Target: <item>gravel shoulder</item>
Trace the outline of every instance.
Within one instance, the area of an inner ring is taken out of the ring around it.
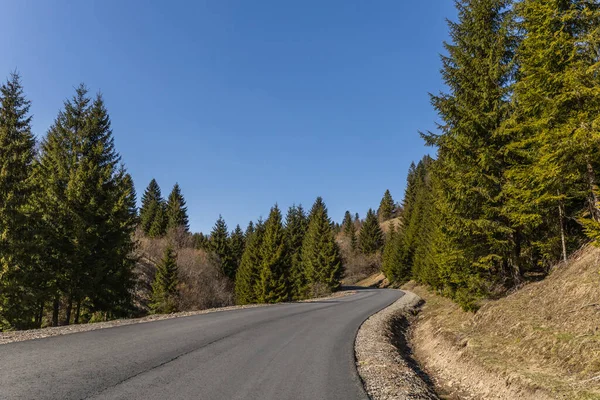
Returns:
[[[358,332],[355,343],[355,352],[357,369],[367,392],[373,400],[389,400],[414,399],[425,400],[438,399],[427,376],[421,370],[412,358],[410,349],[407,343],[407,329],[418,307],[422,300],[412,292],[404,291],[404,295],[392,305],[373,315],[363,323]]]
[[[260,307],[273,307],[279,304],[251,304],[253,305],[232,306],[193,311],[189,311],[167,314],[155,314],[140,318],[124,319],[93,323],[72,325],[20,331],[16,331],[0,332],[0,345],[9,343],[69,334],[73,333],[84,332],[115,327],[156,321],[175,318],[179,318],[218,312]],[[343,290],[326,297],[304,300],[299,302],[310,302],[350,295],[356,293],[356,291],[350,290]],[[278,303],[282,305],[287,303]]]

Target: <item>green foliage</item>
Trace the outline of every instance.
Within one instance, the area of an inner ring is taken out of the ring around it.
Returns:
[[[290,267],[289,286],[291,298],[295,300],[302,299],[303,295],[301,291],[307,286],[307,278],[302,264],[301,253],[302,245],[306,232],[308,224],[308,219],[301,204],[300,206],[293,206],[289,208],[286,218],[285,230],[286,238],[286,246],[288,253]]]
[[[235,287],[236,303],[243,304],[257,303],[259,298],[257,288],[260,277],[260,273],[262,264],[262,245],[265,232],[265,227],[263,222],[259,220],[256,225],[252,224],[252,229],[247,231],[246,238],[246,244],[239,268],[236,274]]]
[[[238,223],[235,230],[231,232],[230,241],[230,245],[233,262],[236,272],[240,265],[244,250],[245,246],[245,237],[244,233]]]
[[[391,219],[393,211],[394,211],[395,205],[394,201],[389,190],[386,190],[380,204],[377,214],[380,221],[386,221]]]
[[[189,230],[189,223],[186,204],[185,200],[181,192],[180,186],[176,182],[168,198],[166,206],[166,220],[167,230],[175,229],[182,227],[187,233]]]
[[[322,198],[318,196],[310,211],[308,226],[302,246],[301,257],[306,276],[306,287],[301,287],[296,289],[300,296],[307,297],[317,288],[321,286],[333,291],[338,289],[340,285],[340,280],[343,272],[340,252],[335,240],[327,210]]]
[[[359,233],[359,248],[362,253],[367,254],[373,254],[381,250],[384,244],[384,235],[379,224],[377,217],[372,209],[369,210]]]
[[[235,279],[237,266],[233,257],[229,234],[227,225],[220,214],[219,217],[214,226],[210,236],[210,250],[218,256],[223,274],[232,280]]]
[[[140,216],[139,214],[141,228],[146,235],[149,235],[152,226],[155,220],[156,215],[164,201],[161,194],[161,190],[156,180],[152,179],[142,196],[142,204],[140,210]]]
[[[265,222],[265,230],[260,251],[261,256],[260,271],[258,285],[258,301],[262,303],[275,303],[287,300],[289,291],[288,286],[288,273],[289,259],[286,246],[286,241],[281,212],[276,204],[271,210],[269,216]]]
[[[29,113],[30,103],[24,96],[20,78],[17,73],[13,73],[7,81],[0,88],[0,330],[14,328],[20,329],[34,327],[37,322],[35,318],[41,296],[40,288],[43,284],[44,276],[37,267],[36,255],[41,255],[40,248],[34,246],[35,240],[36,218],[32,218],[29,198],[36,189],[32,180],[32,171],[35,141],[31,131],[31,117]]]
[[[177,295],[178,275],[177,258],[173,248],[170,244],[165,250],[162,260],[158,263],[155,278],[152,287],[152,299],[150,307],[154,313],[171,313],[177,311]]]
[[[166,212],[166,205],[163,201],[155,204],[153,211],[154,215],[152,221],[148,234],[149,237],[153,238],[157,238],[162,237],[166,234],[167,230],[167,224],[168,222]]]
[[[129,257],[133,244],[131,239],[136,220],[133,184],[130,177],[120,165],[120,157],[114,148],[109,116],[101,96],[97,95],[92,101],[87,95],[87,89],[81,84],[72,99],[65,102],[64,110],[60,112],[41,145],[41,152],[35,176],[40,188],[40,195],[35,197],[35,210],[40,214],[43,225],[40,230],[43,234],[42,242],[46,245],[42,269],[48,271],[51,278],[47,283],[48,296],[63,296],[66,304],[64,324],[70,324],[72,307],[77,306],[73,322],[78,322],[83,307],[92,312],[101,311],[117,315],[126,313],[130,310],[129,297],[132,262]]]

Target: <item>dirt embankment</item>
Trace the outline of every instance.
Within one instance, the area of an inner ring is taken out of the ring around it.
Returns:
[[[529,399],[533,400],[556,399],[582,400],[600,399],[600,249],[586,247],[572,257],[568,264],[558,265],[545,280],[530,284],[502,299],[488,302],[475,314],[462,311],[456,304],[423,288],[410,284],[405,287],[415,292],[425,301],[410,334],[410,342],[415,358],[432,379],[438,390],[446,392],[451,399]]]

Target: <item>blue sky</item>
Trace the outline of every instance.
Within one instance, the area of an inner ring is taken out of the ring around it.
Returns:
[[[387,187],[397,201],[402,198],[408,165],[433,149],[426,148],[416,131],[434,129],[437,116],[429,103],[428,92],[437,92],[443,88],[439,74],[442,41],[448,39],[445,18],[455,18],[452,0],[313,1],[240,0],[190,1],[1,1],[2,19],[0,26],[0,77],[17,68],[21,75],[32,106],[34,132],[43,137],[64,101],[80,82],[104,95],[111,116],[117,148],[134,179],[139,197],[153,176],[158,181],[166,198],[175,181],[179,183],[187,200],[192,230],[209,232],[220,213],[231,228],[266,215],[276,201],[282,209],[299,202],[309,209],[316,196],[323,196],[333,219],[340,221],[346,208],[363,216],[369,207],[376,207]]]

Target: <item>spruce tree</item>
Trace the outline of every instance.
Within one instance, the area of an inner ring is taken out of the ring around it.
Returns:
[[[301,254],[302,244],[307,230],[308,220],[302,205],[290,207],[287,214],[285,228],[287,247],[289,256],[290,270],[289,284],[290,286],[290,294],[293,300],[297,300],[302,298],[301,290],[306,287],[307,281],[306,274],[301,261]]]
[[[35,140],[31,132],[31,117],[29,113],[30,103],[25,97],[19,74],[15,72],[0,88],[0,331],[7,327],[21,329],[35,326],[34,320],[40,298],[39,285],[42,285],[43,276],[36,263],[36,255],[41,249],[34,247],[34,232],[37,221],[30,211],[30,199],[35,189],[32,179]]]
[[[258,284],[258,301],[262,303],[275,303],[287,300],[289,294],[288,283],[288,274],[289,262],[286,244],[286,240],[284,228],[282,222],[282,216],[277,204],[271,210],[269,216],[265,222],[265,231],[261,247],[261,252],[260,277]]]
[[[163,202],[157,203],[155,205],[154,217],[148,233],[148,237],[155,238],[163,237],[167,232],[167,224],[168,222],[166,212],[166,204]]]
[[[245,246],[245,237],[244,233],[238,223],[235,230],[231,232],[230,241],[231,252],[236,272],[240,265],[244,250]]]
[[[356,231],[356,225],[352,218],[352,217],[349,211],[346,211],[344,218],[343,225],[342,223],[344,236],[349,240],[352,251],[356,249],[357,242]]]
[[[201,232],[199,233],[194,233],[193,236],[194,247],[195,249],[204,250],[209,250],[210,246],[209,238]]]
[[[97,95],[93,101],[87,96],[87,89],[81,84],[72,100],[68,100],[42,143],[39,164],[36,168],[36,178],[42,189],[35,205],[43,220],[44,241],[47,245],[47,253],[43,260],[44,267],[52,271],[52,280],[48,283],[52,287],[54,299],[53,324],[57,323],[60,298],[64,298],[65,310],[63,324],[70,324],[74,305],[77,313],[85,300],[87,310],[101,311],[111,315],[124,310],[124,291],[113,289],[129,286],[131,263],[126,260],[133,246],[131,237],[136,218],[133,200],[134,194],[130,180],[120,163],[120,157],[114,147],[110,119],[101,95]],[[120,277],[118,282],[108,280]]]
[[[235,289],[236,303],[241,305],[254,303],[258,302],[258,292],[262,259],[261,249],[265,230],[264,223],[260,219],[255,226],[253,223],[253,228],[249,235],[246,236],[246,244],[239,268],[236,274],[235,285]]]
[[[301,255],[302,261],[307,278],[307,282],[306,287],[299,288],[299,292],[302,297],[307,297],[317,292],[322,288],[333,291],[338,289],[340,285],[340,281],[343,271],[342,263],[339,249],[335,240],[327,210],[322,198],[318,197],[313,205],[311,209],[307,231],[303,242]]]
[[[168,245],[165,250],[163,257],[157,266],[155,278],[152,287],[152,300],[150,306],[153,313],[171,313],[177,311],[177,295],[178,275],[177,258],[172,246]]]
[[[166,210],[167,230],[175,229],[181,227],[187,232],[189,231],[189,221],[187,213],[187,209],[185,200],[181,192],[180,186],[176,183],[173,188],[168,198],[166,206]]]
[[[152,179],[142,196],[142,202],[139,214],[141,228],[146,235],[149,235],[150,231],[155,219],[157,213],[161,205],[164,201],[161,194],[161,190],[156,180]]]
[[[395,206],[393,199],[389,190],[386,190],[382,199],[377,213],[378,217],[381,222],[391,219]]]
[[[233,281],[235,279],[236,271],[236,266],[233,258],[227,224],[220,214],[219,217],[214,226],[210,236],[210,248],[213,253],[217,255],[220,261],[223,274]]]
[[[371,208],[367,213],[366,218],[359,233],[359,249],[364,254],[373,254],[381,250],[384,244],[384,236],[375,213]]]
[[[438,156],[434,169],[440,192],[439,200],[447,221],[444,227],[453,252],[458,251],[460,255],[451,259],[457,260],[456,273],[462,275],[467,280],[486,274],[488,281],[503,280],[510,277],[520,278],[522,274],[520,263],[514,256],[514,250],[519,247],[515,240],[515,227],[502,214],[502,184],[509,163],[505,156],[511,137],[500,134],[500,129],[511,113],[510,99],[515,73],[514,51],[518,40],[513,30],[514,18],[511,0],[458,0],[456,4],[459,20],[448,23],[451,42],[443,44],[447,52],[442,57],[442,77],[449,91],[431,97],[432,103],[444,122],[439,127],[440,133],[423,135],[428,144],[437,146]],[[466,270],[462,264],[463,260],[467,265]]]

